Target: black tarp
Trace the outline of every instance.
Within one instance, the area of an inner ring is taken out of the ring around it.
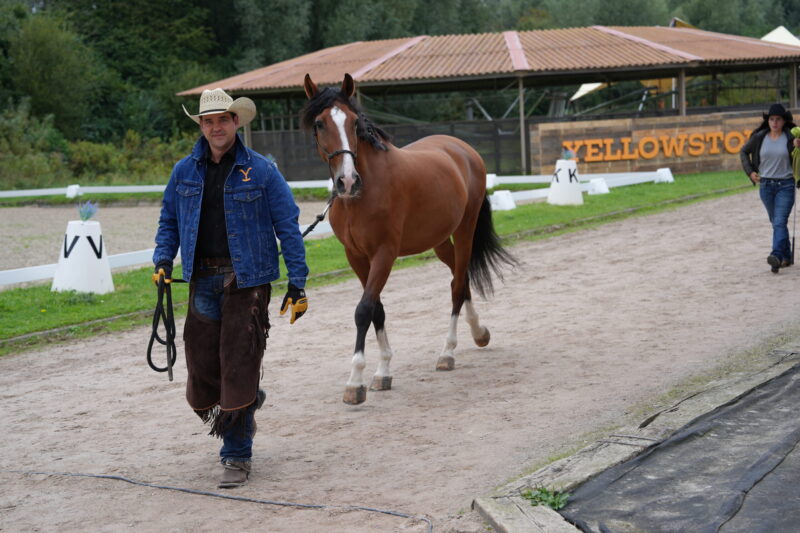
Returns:
[[[607,470],[576,489],[561,514],[585,532],[800,532],[800,365],[792,369],[693,421],[669,438],[630,460]]]

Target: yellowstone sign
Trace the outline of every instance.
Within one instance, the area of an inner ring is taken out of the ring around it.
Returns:
[[[717,170],[734,170],[740,168],[738,152],[762,118],[759,111],[744,113],[720,113],[682,117],[661,117],[620,119],[579,122],[533,124],[530,131],[532,174],[546,174],[552,171],[553,162],[559,159],[564,149],[572,150],[577,159],[579,172],[586,173],[640,171],[668,167],[674,172],[693,172]]]

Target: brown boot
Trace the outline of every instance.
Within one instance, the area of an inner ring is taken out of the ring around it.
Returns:
[[[251,468],[251,461],[242,461],[230,459],[224,459],[222,463],[224,468],[222,476],[218,485],[219,488],[233,488],[241,486],[247,482]]]

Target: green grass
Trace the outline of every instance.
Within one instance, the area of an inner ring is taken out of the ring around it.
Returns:
[[[544,505],[555,510],[560,510],[566,505],[570,496],[570,493],[562,493],[557,491],[553,491],[544,487],[536,487],[536,488],[523,491],[520,495],[523,498],[529,500],[532,506]]]
[[[50,282],[35,286],[3,291],[0,300],[0,355],[19,348],[47,341],[91,335],[99,331],[116,330],[147,323],[155,305],[156,293],[150,278],[153,268],[148,267],[114,274],[115,292],[103,295],[50,292]],[[577,229],[625,217],[667,209],[693,201],[741,191],[744,180],[738,172],[718,172],[699,175],[678,176],[673,184],[645,184],[616,188],[606,195],[585,195],[583,206],[553,206],[542,202],[518,206],[516,210],[493,213],[495,228],[508,245],[515,240],[540,238],[544,235]],[[311,271],[310,288],[352,277],[342,246],[334,237],[306,240],[307,260]],[[188,296],[186,284],[174,284],[173,299],[179,313]],[[432,259],[435,255],[428,253],[398,260],[397,267],[409,267]],[[48,330],[47,336],[18,337]],[[286,272],[281,264],[283,281]],[[282,282],[278,281],[276,289],[280,290]],[[176,277],[180,276],[180,270],[176,269]]]

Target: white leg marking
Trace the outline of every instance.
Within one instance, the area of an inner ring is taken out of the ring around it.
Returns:
[[[442,351],[442,356],[454,356],[454,350],[457,345],[457,331],[458,315],[451,315],[449,330],[448,334],[446,338],[444,347]]]
[[[330,115],[334,122],[337,126],[340,137],[342,149],[345,150],[351,150],[348,138],[345,131],[345,125],[347,116],[341,109],[336,106],[331,109]],[[343,175],[347,177],[352,177],[355,163],[350,153],[344,153],[342,160],[342,166],[341,170]]]
[[[377,370],[375,376],[380,378],[385,377],[391,377],[390,362],[393,355],[392,351],[389,345],[388,338],[385,329],[376,332],[376,335],[380,350],[380,358]]]
[[[478,315],[475,310],[471,300],[465,301],[466,313],[466,319],[470,327],[472,336],[475,340],[481,337],[485,334],[485,328],[480,326],[479,319]]]
[[[363,352],[360,351],[355,353],[352,359],[352,368],[350,377],[346,385],[348,387],[359,387],[363,385],[363,371],[366,365],[365,357]]]

